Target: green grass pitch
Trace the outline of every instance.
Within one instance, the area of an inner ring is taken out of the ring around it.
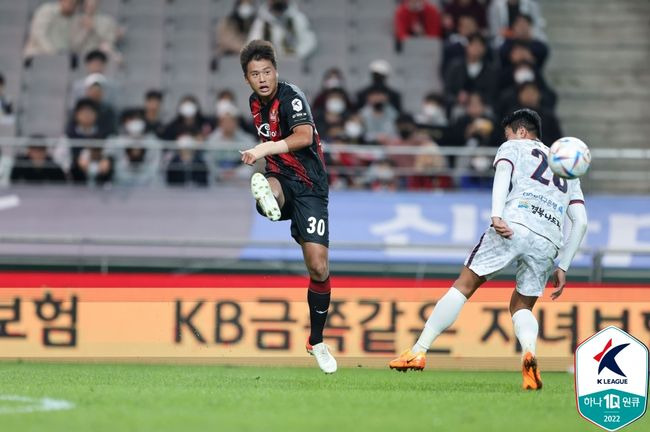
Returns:
[[[543,373],[545,388],[540,392],[520,391],[520,374],[513,372],[453,372],[429,370],[404,374],[388,370],[343,367],[336,375],[326,376],[315,368],[245,367],[163,365],[5,363],[0,363],[0,431],[98,432],[109,431],[372,431],[520,431],[594,431],[599,429],[579,417],[575,405],[572,375],[564,373]],[[22,413],[11,412],[20,404],[6,399],[8,395],[67,400],[75,405],[71,410]],[[623,430],[635,431],[650,430],[650,421],[645,417]]]

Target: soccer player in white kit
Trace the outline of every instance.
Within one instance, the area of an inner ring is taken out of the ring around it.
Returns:
[[[517,264],[516,287],[509,302],[515,333],[522,347],[522,364],[523,388],[537,390],[543,388],[535,354],[538,325],[532,309],[551,275],[554,287],[551,297],[553,301],[560,296],[565,286],[567,270],[581,243],[587,226],[587,217],[579,179],[567,180],[554,175],[547,165],[548,147],[541,142],[541,119],[534,110],[521,109],[505,117],[502,123],[507,141],[500,146],[494,161],[495,173],[492,194],[491,226],[484,233],[467,258],[458,279],[435,306],[416,344],[389,363],[390,368],[402,371],[424,369],[426,352],[437,337],[455,321],[463,305],[483,283],[513,262]],[[565,214],[572,220],[572,226],[564,247],[562,230]],[[556,269],[554,262],[561,248],[562,252]]]

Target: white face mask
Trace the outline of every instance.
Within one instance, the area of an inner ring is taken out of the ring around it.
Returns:
[[[125,125],[125,129],[127,133],[131,136],[141,136],[144,131],[146,126],[145,122],[141,119],[134,119],[128,121]]]
[[[338,114],[342,114],[345,110],[345,103],[341,98],[335,97],[337,98],[331,98],[327,99],[326,104],[326,110],[333,113]]]
[[[476,78],[480,73],[482,69],[482,65],[481,61],[476,63],[472,63],[467,65],[467,69],[468,75],[472,78]]]
[[[424,115],[428,118],[444,118],[445,114],[442,108],[439,106],[435,104],[424,104],[423,107],[422,111]]]
[[[345,123],[344,130],[347,137],[354,139],[360,137],[363,132],[363,128],[361,124],[355,121],[350,121]]]
[[[255,8],[249,3],[244,3],[240,4],[237,10],[237,15],[238,13],[239,17],[243,19],[247,19],[254,15],[255,12]]]
[[[515,71],[514,77],[514,81],[518,84],[521,84],[525,82],[530,82],[534,81],[535,77],[534,73],[531,69],[525,68],[522,69],[519,69]]]
[[[182,116],[187,118],[194,117],[196,114],[198,110],[197,106],[192,102],[190,101],[186,101],[181,104],[179,108],[179,112]]]
[[[189,149],[195,146],[195,140],[190,136],[185,136],[187,135],[183,136],[182,136],[177,139],[177,144],[180,149]]]

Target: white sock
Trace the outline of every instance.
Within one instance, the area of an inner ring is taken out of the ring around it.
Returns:
[[[457,288],[451,287],[443,297],[438,301],[426,323],[424,328],[418,340],[411,350],[413,353],[422,352],[426,352],[430,347],[433,342],[442,332],[453,324],[467,299]]]
[[[512,317],[515,335],[516,335],[522,348],[522,353],[530,352],[535,356],[536,342],[538,331],[538,323],[532,312],[527,309],[521,309],[514,313]]]

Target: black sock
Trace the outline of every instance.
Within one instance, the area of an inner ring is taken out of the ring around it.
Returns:
[[[320,343],[323,341],[323,331],[326,323],[330,301],[331,293],[329,287],[329,278],[323,282],[310,281],[310,288],[308,291],[308,300],[310,315],[310,321],[311,327],[310,332],[309,343],[312,345]],[[314,290],[315,287],[318,291]]]

